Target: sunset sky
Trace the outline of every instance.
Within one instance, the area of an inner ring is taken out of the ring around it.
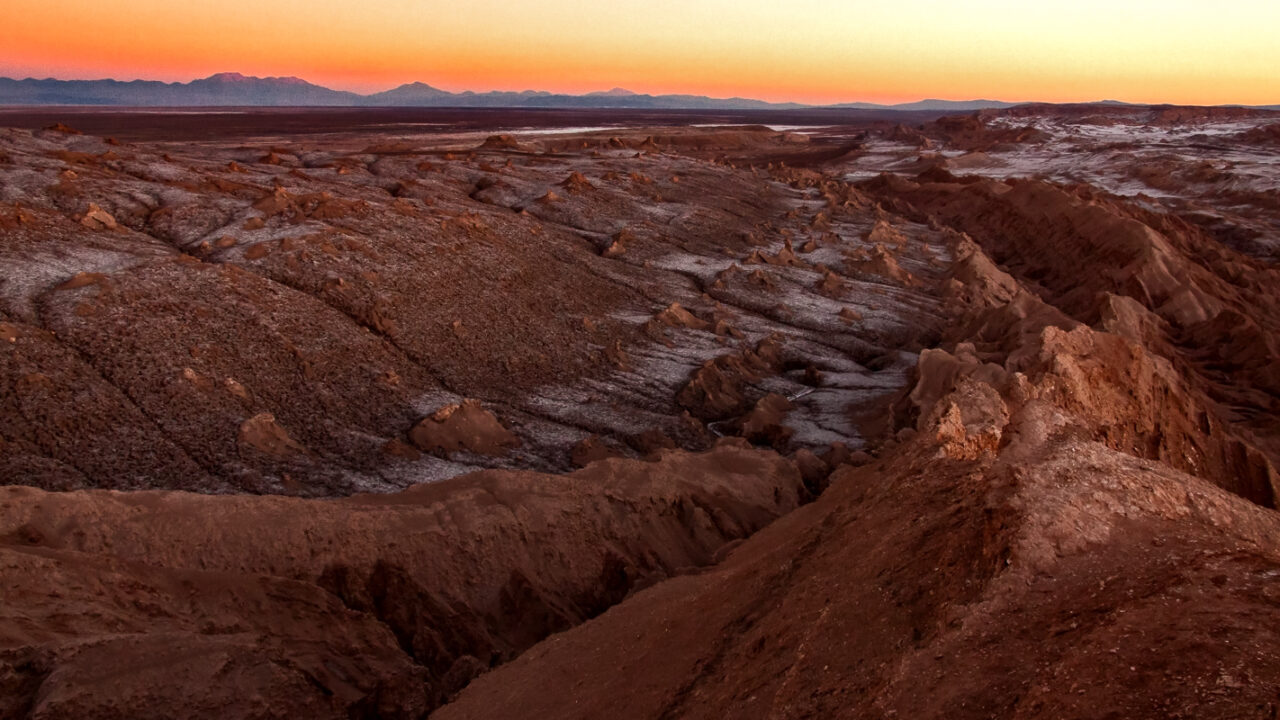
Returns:
[[[537,89],[577,93],[620,86],[643,93],[677,92],[820,103],[851,101],[898,102],[924,98],[1071,101],[1110,99],[1140,102],[1280,104],[1280,3],[1275,0],[898,0],[890,1],[834,0],[544,0],[537,2],[487,0],[222,0],[197,5],[168,0],[3,0],[0,21],[0,76],[188,80],[228,70],[254,75],[295,75],[332,88],[371,92],[418,80],[449,90]]]

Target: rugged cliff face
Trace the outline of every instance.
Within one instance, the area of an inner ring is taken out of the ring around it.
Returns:
[[[870,466],[837,470],[825,495],[738,546],[718,568],[644,591],[590,623],[547,640],[510,665],[481,678],[433,717],[1083,717],[1251,717],[1276,711],[1280,624],[1275,578],[1280,576],[1280,518],[1272,509],[1278,488],[1272,463],[1206,394],[1209,384],[1162,330],[1171,324],[1133,296],[1088,291],[1096,305],[1066,302],[1059,309],[1047,281],[1035,293],[996,265],[981,244],[1015,242],[1001,198],[1020,191],[898,183],[880,191],[893,200],[975,192],[970,214],[994,225],[967,224],[972,237],[956,234],[956,260],[948,285],[959,317],[941,347],[921,354],[915,385],[897,406],[897,431]],[[1104,223],[1073,232],[1141,260],[1169,252],[1162,232],[1125,217],[1126,238]],[[1140,279],[1153,274],[1145,262],[1117,263],[1106,251],[1076,251],[1073,265],[1080,280],[1141,293],[1144,284],[1113,272],[1120,267]],[[1205,268],[1166,257],[1163,269],[1191,277],[1179,292],[1215,286]],[[1043,185],[1033,190],[1063,201],[1060,212],[1092,215],[1101,210],[1088,201]],[[1238,290],[1203,291],[1209,303],[1226,303]],[[1041,254],[1072,253],[1068,242],[1057,238]],[[1093,328],[1070,317],[1095,318]]]
[[[1273,679],[1280,666],[1274,644],[1280,631],[1274,580],[1280,569],[1274,514],[1204,482],[1092,442],[1060,438],[1048,443],[1013,441],[1000,458],[981,463],[936,457],[937,444],[922,442],[886,464],[838,473],[826,495],[739,546],[722,565],[704,575],[673,580],[639,594],[594,621],[541,643],[510,665],[479,678],[437,717],[889,717],[1093,717],[1109,713],[1132,717],[1253,717],[1275,706]],[[1005,431],[1031,437],[1053,423],[1021,417]]]

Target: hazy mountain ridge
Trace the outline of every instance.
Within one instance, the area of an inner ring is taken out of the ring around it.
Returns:
[[[365,95],[330,89],[296,77],[255,77],[234,73],[221,73],[186,83],[143,80],[123,81],[111,79],[94,80],[22,79],[0,78],[0,105],[70,105],[159,107],[259,106],[264,107],[318,106],[341,107],[418,107],[652,109],[728,110],[829,108],[833,109],[965,112],[986,109],[1003,109],[1026,103],[984,99],[962,101],[931,99],[893,105],[859,102],[819,105],[788,102],[778,103],[740,97],[722,98],[683,94],[642,95],[620,87],[577,95],[530,90],[523,91],[451,92],[420,82],[408,83],[389,90]],[[1252,106],[1270,110],[1280,109],[1280,105]],[[1096,104],[1127,105],[1117,101],[1105,101]]]
[[[0,103],[19,105],[64,104],[86,105],[197,106],[261,105],[270,106],[305,105],[336,106],[357,104],[363,97],[354,93],[332,90],[295,78],[256,78],[233,73],[222,73],[187,83],[167,83],[158,81],[78,80],[34,79],[16,80],[0,77]]]
[[[329,89],[295,77],[250,77],[234,73],[222,73],[187,83],[169,83],[158,81],[24,79],[0,78],[0,105],[86,105],[159,107],[164,106],[249,106],[528,107],[653,109],[794,109],[819,106],[796,103],[775,103],[747,98],[719,98],[682,94],[649,95],[618,88],[576,95],[536,91],[449,92],[418,81],[382,92],[365,95]],[[972,109],[1009,107],[1012,103],[981,100],[963,102],[929,100],[897,106],[856,103],[830,105],[835,108],[896,109]]]

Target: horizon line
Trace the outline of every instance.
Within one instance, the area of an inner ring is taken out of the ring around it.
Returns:
[[[206,76],[193,77],[188,80],[167,80],[139,77],[124,79],[112,77],[66,78],[50,76],[20,78],[4,75],[0,79],[21,82],[31,81],[80,82],[155,83],[184,86],[196,82],[226,76],[242,78],[246,80],[281,81],[296,81],[331,92],[348,94],[361,98],[368,98],[409,86],[420,85],[452,95],[527,94],[572,97],[586,97],[594,95],[607,95],[620,90],[637,97],[694,97],[720,101],[746,101],[777,105],[794,105],[802,108],[823,109],[857,104],[888,108],[931,102],[960,104],[986,102],[1012,106],[1044,104],[1051,105],[1123,105],[1139,107],[1218,107],[1256,109],[1280,108],[1280,102],[1251,105],[1240,103],[1221,103],[1209,105],[1199,105],[1164,101],[1156,102],[1128,101],[1109,98],[1087,101],[1024,100],[1018,101],[1001,100],[990,97],[972,97],[956,99],[934,96],[894,103],[877,102],[866,100],[846,100],[821,104],[790,100],[766,100],[740,95],[723,97],[682,92],[636,92],[620,86],[603,89],[574,92],[531,89],[516,90],[488,89],[449,90],[420,80],[411,80],[385,89],[368,92],[333,88],[296,75],[249,75],[236,71],[219,71]]]

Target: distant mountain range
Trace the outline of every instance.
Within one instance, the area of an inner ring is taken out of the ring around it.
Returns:
[[[250,77],[235,73],[223,73],[185,83],[150,81],[23,79],[0,78],[0,105],[73,105],[150,107],[267,106],[390,107],[483,107],[741,110],[750,109],[801,109],[815,106],[792,103],[774,103],[744,98],[719,98],[677,94],[659,95],[639,94],[621,88],[575,96],[536,91],[512,92],[448,92],[423,83],[411,83],[383,92],[366,95],[329,89],[294,77]],[[841,109],[966,110],[1009,107],[1014,103],[980,100],[965,102],[928,100],[895,106],[857,103],[828,106]]]
[[[334,106],[355,105],[363,101],[363,97],[354,93],[330,90],[296,78],[262,78],[248,77],[235,73],[223,73],[186,83],[166,83],[157,81],[77,80],[35,79],[15,80],[6,78],[0,79],[0,104],[21,105],[106,105],[129,106],[226,106],[233,105],[256,106]]]
[[[745,98],[721,98],[676,94],[653,95],[637,93],[621,88],[578,95],[559,94],[541,91],[448,92],[420,82],[406,84],[388,91],[366,95],[329,89],[295,77],[254,77],[233,73],[222,73],[185,83],[150,81],[23,79],[0,78],[0,105],[58,105],[160,107],[223,107],[234,106],[291,107],[321,106],[334,107],[492,107],[515,108],[576,108],[732,110],[770,109],[789,110],[812,108],[952,112],[1008,108],[1020,103],[981,99],[966,101],[928,99],[916,102],[892,105],[857,102],[819,106],[794,103],[775,103]],[[1103,101],[1097,104],[1126,105],[1116,101]],[[1278,104],[1262,109],[1280,109]]]

